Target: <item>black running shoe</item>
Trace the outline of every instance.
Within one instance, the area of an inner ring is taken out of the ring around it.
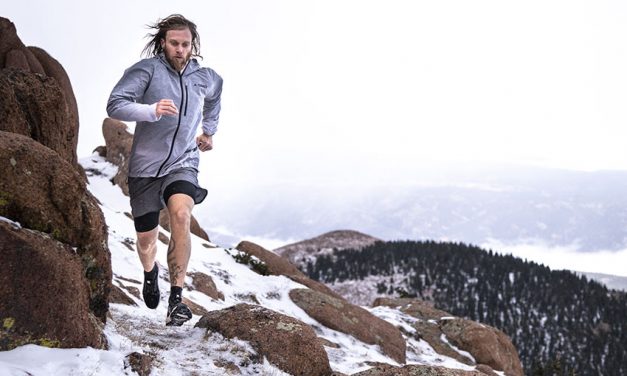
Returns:
[[[147,307],[151,309],[155,309],[158,305],[160,300],[160,293],[158,284],[158,280],[159,270],[156,262],[152,271],[148,273],[144,272],[144,281],[142,294],[144,300]]]
[[[171,302],[168,308],[168,311],[166,319],[166,326],[180,326],[184,323],[192,318],[192,313],[188,307],[184,303],[180,302]]]

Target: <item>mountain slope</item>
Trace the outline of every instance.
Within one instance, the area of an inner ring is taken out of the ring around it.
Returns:
[[[406,241],[402,242],[379,242],[360,250],[347,250],[321,255],[314,262],[310,262],[302,268],[310,277],[328,284],[339,293],[360,303],[378,296],[415,296],[435,303],[437,307],[457,315],[491,325],[502,330],[511,337],[518,350],[527,373],[538,372],[549,364],[562,363],[562,370],[573,370],[580,374],[622,375],[627,373],[627,294],[609,290],[601,284],[567,271],[552,271],[547,267],[462,244]]]
[[[127,303],[111,303],[104,332],[109,343],[109,350],[79,349],[51,349],[30,345],[0,353],[0,373],[11,375],[132,375],[129,358],[132,353],[152,359],[152,375],[223,375],[236,370],[245,375],[270,375],[279,376],[285,373],[256,353],[249,343],[234,339],[228,339],[195,326],[203,312],[219,310],[241,303],[253,303],[300,320],[314,328],[316,335],[329,345],[324,347],[333,371],[351,374],[372,368],[372,362],[398,365],[394,360],[383,354],[378,346],[367,344],[350,335],[326,327],[310,317],[289,298],[289,291],[305,287],[283,276],[264,276],[256,273],[247,266],[236,261],[237,250],[221,248],[192,235],[192,256],[188,270],[190,274],[201,273],[212,278],[218,291],[223,294],[224,300],[211,298],[195,286],[197,280],[188,275],[184,295],[190,303],[194,316],[192,320],[181,327],[164,327],[167,299],[166,246],[159,242],[157,260],[162,267],[159,282],[162,293],[160,305],[156,310],[147,309],[140,297],[143,274],[134,246],[135,235],[127,198],[111,181],[117,169],[95,154],[80,161],[88,174],[90,191],[99,199],[108,228],[113,274],[113,284],[119,294],[116,300]],[[430,345],[413,335],[407,335],[407,364],[444,366],[459,370],[474,370],[474,367],[435,352]],[[394,309],[372,308],[370,312],[399,326],[415,322],[415,318]],[[168,232],[160,227],[160,233],[167,238]]]

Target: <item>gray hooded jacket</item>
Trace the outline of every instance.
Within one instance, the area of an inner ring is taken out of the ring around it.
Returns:
[[[181,74],[173,69],[162,54],[140,61],[125,71],[123,76],[113,89],[107,104],[107,112],[110,117],[120,120],[138,122],[135,129],[129,166],[129,177],[161,177],[178,168],[189,167],[198,170],[199,156],[195,139],[198,126],[202,121],[203,134],[213,135],[217,129],[221,104],[222,78],[213,69],[200,67],[196,59],[191,59]],[[162,99],[172,99],[180,112],[175,116],[162,116],[158,118],[156,114],[156,103]]]

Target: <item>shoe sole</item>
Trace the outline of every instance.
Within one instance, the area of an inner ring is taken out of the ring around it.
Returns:
[[[180,315],[175,315],[174,317],[170,316],[166,318],[166,326],[182,326],[183,324],[191,319],[191,317],[184,316]]]

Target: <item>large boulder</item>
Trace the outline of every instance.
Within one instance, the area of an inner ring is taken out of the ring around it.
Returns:
[[[35,73],[44,74],[44,69],[32,52],[25,46],[18,36],[15,25],[8,19],[0,17],[0,68],[13,68]]]
[[[192,272],[188,274],[192,279],[192,285],[190,289],[196,290],[216,300],[225,300],[224,294],[218,290],[211,276],[200,272]]]
[[[341,296],[322,283],[312,280],[299,270],[291,263],[286,259],[254,243],[247,241],[242,241],[237,245],[236,249],[246,253],[257,258],[266,264],[268,273],[272,275],[282,275],[287,277],[312,289],[331,296],[338,299],[343,299]]]
[[[399,329],[386,321],[375,316],[363,308],[351,304],[343,299],[339,299],[311,289],[295,289],[290,291],[289,295],[292,301],[302,309],[310,316],[328,328],[348,334],[368,344],[378,345],[383,353],[402,364],[406,362],[406,343]]]
[[[75,248],[83,264],[83,274],[87,277],[90,288],[90,310],[104,322],[108,308],[108,295],[111,288],[111,264],[107,241],[107,230],[104,218],[97,201],[87,189],[83,178],[71,164],[52,150],[26,136],[8,132],[0,131],[0,215],[18,222],[24,227],[49,234],[55,239]]]
[[[506,375],[511,376],[523,375],[523,369],[516,349],[508,336],[501,331],[493,327],[481,324],[473,321],[460,318],[440,320],[440,326],[443,332],[452,344],[461,349],[468,352],[474,357],[478,364],[485,364],[498,371],[504,371]]]
[[[118,171],[113,179],[113,183],[118,185],[122,190],[125,195],[129,195],[127,179],[128,179],[129,160],[131,152],[133,140],[133,135],[129,132],[126,124],[120,121],[110,118],[106,118],[103,122],[102,129],[106,144],[106,147],[101,149],[104,154],[105,159],[118,167]],[[190,226],[191,233],[196,235],[205,240],[209,241],[208,235],[201,227],[196,218],[192,215]],[[166,231],[170,231],[170,225],[168,211],[164,209],[160,212],[159,223]]]
[[[461,362],[468,364],[468,359],[459,355],[459,353],[441,340],[442,335],[446,336],[447,340],[454,346],[471,354],[479,366],[486,365],[497,371],[504,371],[506,375],[511,376],[523,375],[522,365],[516,349],[507,335],[495,328],[469,320],[455,317],[444,311],[434,308],[431,303],[415,299],[377,298],[373,304],[375,306],[386,306],[399,309],[403,312],[419,319],[413,326],[417,331],[419,336],[429,343],[438,353],[452,357]]]
[[[108,118],[103,121],[102,130],[106,145],[106,152],[105,159],[118,167],[118,171],[113,179],[113,183],[118,185],[127,197],[129,194],[128,185],[127,181],[128,175],[128,166],[133,140],[133,135],[129,132],[126,124],[120,121]]]
[[[10,20],[0,17],[0,68],[9,68],[8,72],[20,71],[26,75],[17,75],[3,72],[10,77],[3,77],[0,92],[0,129],[27,135],[56,151],[74,166],[78,166],[76,153],[79,123],[77,102],[68,75],[60,63],[39,47],[26,47],[18,37],[15,26]],[[7,79],[12,89],[7,88]],[[13,107],[18,101],[20,106]]]
[[[195,326],[205,328],[213,332],[217,332],[228,338],[236,337],[241,340],[248,341],[258,353],[280,369],[290,374],[303,376],[328,375],[332,374],[327,355],[323,347],[319,342],[315,333],[311,327],[296,319],[262,307],[245,304],[240,304],[218,311],[213,311],[203,316]]]
[[[76,348],[83,347],[106,348],[106,340],[102,333],[102,325],[90,311],[90,289],[80,257],[71,247],[53,239],[47,234],[22,228],[0,221],[0,308],[0,351],[7,350],[29,343],[52,347]]]
[[[72,165],[76,167],[76,147],[75,132],[70,125],[70,115],[66,108],[64,96],[60,87],[55,79],[42,75],[37,75],[20,70],[10,69],[2,69],[0,73],[0,130],[21,134],[29,137],[52,149]]]

